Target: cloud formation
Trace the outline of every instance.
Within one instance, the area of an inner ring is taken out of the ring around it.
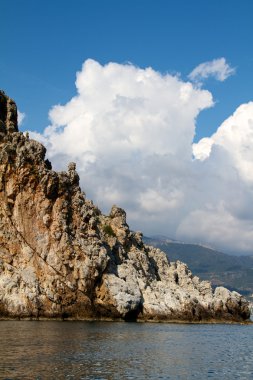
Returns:
[[[217,80],[222,82],[235,73],[235,69],[230,66],[226,61],[224,57],[221,58],[206,62],[202,63],[195,68],[189,75],[188,78],[192,81],[200,84],[206,79],[210,77],[214,77]]]
[[[215,133],[209,138],[204,138],[199,141],[198,144],[193,144],[193,152],[196,158],[203,160],[212,159],[212,150],[218,149],[222,149],[229,158],[241,181],[249,183],[253,183],[253,106],[253,102],[249,102],[248,104],[244,104],[238,107],[234,114],[224,121]]]
[[[20,126],[22,125],[24,120],[26,116],[25,113],[23,113],[18,110],[17,112],[18,118],[18,125]]]
[[[66,170],[68,161],[76,161],[81,180],[81,185],[89,197],[107,213],[114,202],[126,210],[131,228],[141,230],[147,235],[160,233],[180,240],[206,243],[229,252],[252,253],[253,239],[253,199],[252,184],[253,108],[252,103],[241,106],[229,119],[224,122],[213,136],[202,140],[197,144],[192,144],[195,131],[195,122],[198,115],[202,110],[213,106],[212,94],[208,91],[181,80],[175,76],[161,74],[151,68],[141,69],[130,64],[125,65],[110,63],[104,66],[93,60],[87,60],[77,74],[76,83],[77,93],[67,104],[54,106],[50,112],[51,125],[47,127],[42,135],[30,132],[31,136],[43,142],[48,147],[48,156],[57,170]]]

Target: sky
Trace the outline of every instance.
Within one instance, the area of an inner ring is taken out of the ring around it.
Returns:
[[[1,1],[1,27],[2,31],[0,69],[1,88],[18,104],[20,131],[30,130],[30,136],[44,143],[47,148],[47,155],[56,170],[66,170],[68,162],[76,161],[82,189],[107,214],[114,203],[126,210],[130,228],[143,231],[145,235],[161,234],[177,240],[204,244],[231,254],[252,254],[253,238],[253,60],[253,28],[252,24],[253,4],[252,0],[176,0],[107,0],[39,1],[25,0]]]

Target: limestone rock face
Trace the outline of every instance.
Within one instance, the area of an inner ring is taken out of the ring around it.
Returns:
[[[45,160],[46,148],[17,130],[17,111],[15,103],[0,91],[0,317],[37,318],[70,318],[77,319],[98,318],[179,321],[221,320],[240,321],[250,318],[248,304],[241,295],[223,288],[217,288],[214,293],[209,282],[200,280],[192,274],[185,264],[180,262],[170,263],[164,253],[158,249],[144,245],[141,232],[131,232],[127,224],[125,211],[114,205],[108,217],[104,215],[87,199],[79,186],[79,179],[74,162],[70,163],[67,171],[58,173],[52,170],[50,162]]]

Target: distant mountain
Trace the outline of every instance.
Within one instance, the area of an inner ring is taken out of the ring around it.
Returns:
[[[170,261],[174,261],[179,260],[187,263],[193,274],[204,280],[209,280],[214,287],[222,285],[228,288],[228,289],[237,291],[245,296],[250,297],[253,293],[253,256],[232,256],[198,244],[190,244],[172,240],[164,236],[145,237],[144,239],[145,243],[159,248],[167,254]]]

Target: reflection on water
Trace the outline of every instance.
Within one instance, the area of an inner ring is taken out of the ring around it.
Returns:
[[[0,379],[90,379],[96,380],[155,379],[243,379],[248,380],[253,379],[253,325],[190,325],[96,322],[17,321],[0,321]]]

